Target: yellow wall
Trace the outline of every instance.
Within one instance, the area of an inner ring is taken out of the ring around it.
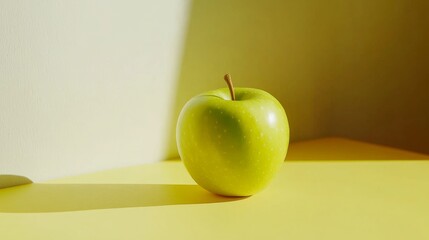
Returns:
[[[428,87],[424,88],[422,84],[428,80],[428,14],[429,10],[427,1],[315,1],[248,1],[241,0],[233,1],[222,0],[218,1],[194,1],[190,12],[188,29],[176,99],[175,117],[186,101],[198,93],[225,86],[222,77],[225,72],[231,73],[236,86],[261,88],[271,93],[281,101],[287,112],[290,121],[292,141],[331,135],[344,136],[426,152],[429,148],[425,140],[428,136]],[[168,158],[176,155],[174,132],[175,119],[172,120]]]
[[[223,1],[193,1],[190,12],[188,30],[183,59],[176,103],[176,116],[187,100],[197,94],[212,89],[224,87],[223,74],[229,72],[232,76],[235,86],[260,88],[269,92],[281,101],[288,114],[291,128],[291,135],[293,140],[304,139],[326,135],[328,120],[326,113],[330,107],[330,99],[325,97],[328,87],[323,83],[330,78],[330,68],[326,63],[333,61],[334,54],[326,54],[324,49],[332,46],[328,32],[329,27],[319,23],[321,18],[328,22],[327,6],[321,3],[304,4],[299,1],[286,3],[282,1]],[[171,131],[169,156],[174,157],[177,153],[175,147],[174,131]],[[171,128],[174,129],[174,120]]]
[[[336,16],[338,33],[336,39],[336,48],[337,58],[333,81],[335,88],[335,100],[329,132],[333,134],[422,152],[429,153],[429,1],[390,1],[352,1],[340,6]]]

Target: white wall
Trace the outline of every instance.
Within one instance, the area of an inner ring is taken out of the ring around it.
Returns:
[[[164,156],[170,110],[174,95],[186,20],[188,0],[138,1],[104,1],[100,0],[58,1],[2,1],[0,3],[0,174],[15,174],[27,176],[35,181],[104,169],[161,160]]]

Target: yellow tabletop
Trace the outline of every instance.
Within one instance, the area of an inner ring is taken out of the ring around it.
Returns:
[[[100,172],[50,181],[0,189],[0,239],[192,239],[429,239],[429,156],[340,138],[329,138],[292,144],[286,162],[270,186],[262,192],[247,198],[227,198],[214,195],[197,186],[187,173],[181,161],[168,161]]]

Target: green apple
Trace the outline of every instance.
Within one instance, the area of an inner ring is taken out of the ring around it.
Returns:
[[[201,186],[207,190],[220,195],[229,196],[249,196],[254,194],[266,187],[272,179],[284,161],[287,152],[289,140],[289,127],[286,114],[281,104],[271,95],[263,90],[247,88],[233,88],[231,80],[228,74],[224,77],[230,87],[207,92],[192,98],[186,103],[181,112],[177,123],[176,138],[180,156],[193,179]]]

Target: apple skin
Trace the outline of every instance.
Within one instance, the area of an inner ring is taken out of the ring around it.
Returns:
[[[289,126],[286,114],[281,104],[271,95],[263,90],[247,88],[235,88],[236,100],[232,101],[228,88],[221,88],[194,97],[187,102],[180,113],[176,130],[176,139],[180,156],[186,168],[192,177],[200,186],[213,193],[226,196],[250,196],[264,189],[273,178],[285,159],[289,142]]]

